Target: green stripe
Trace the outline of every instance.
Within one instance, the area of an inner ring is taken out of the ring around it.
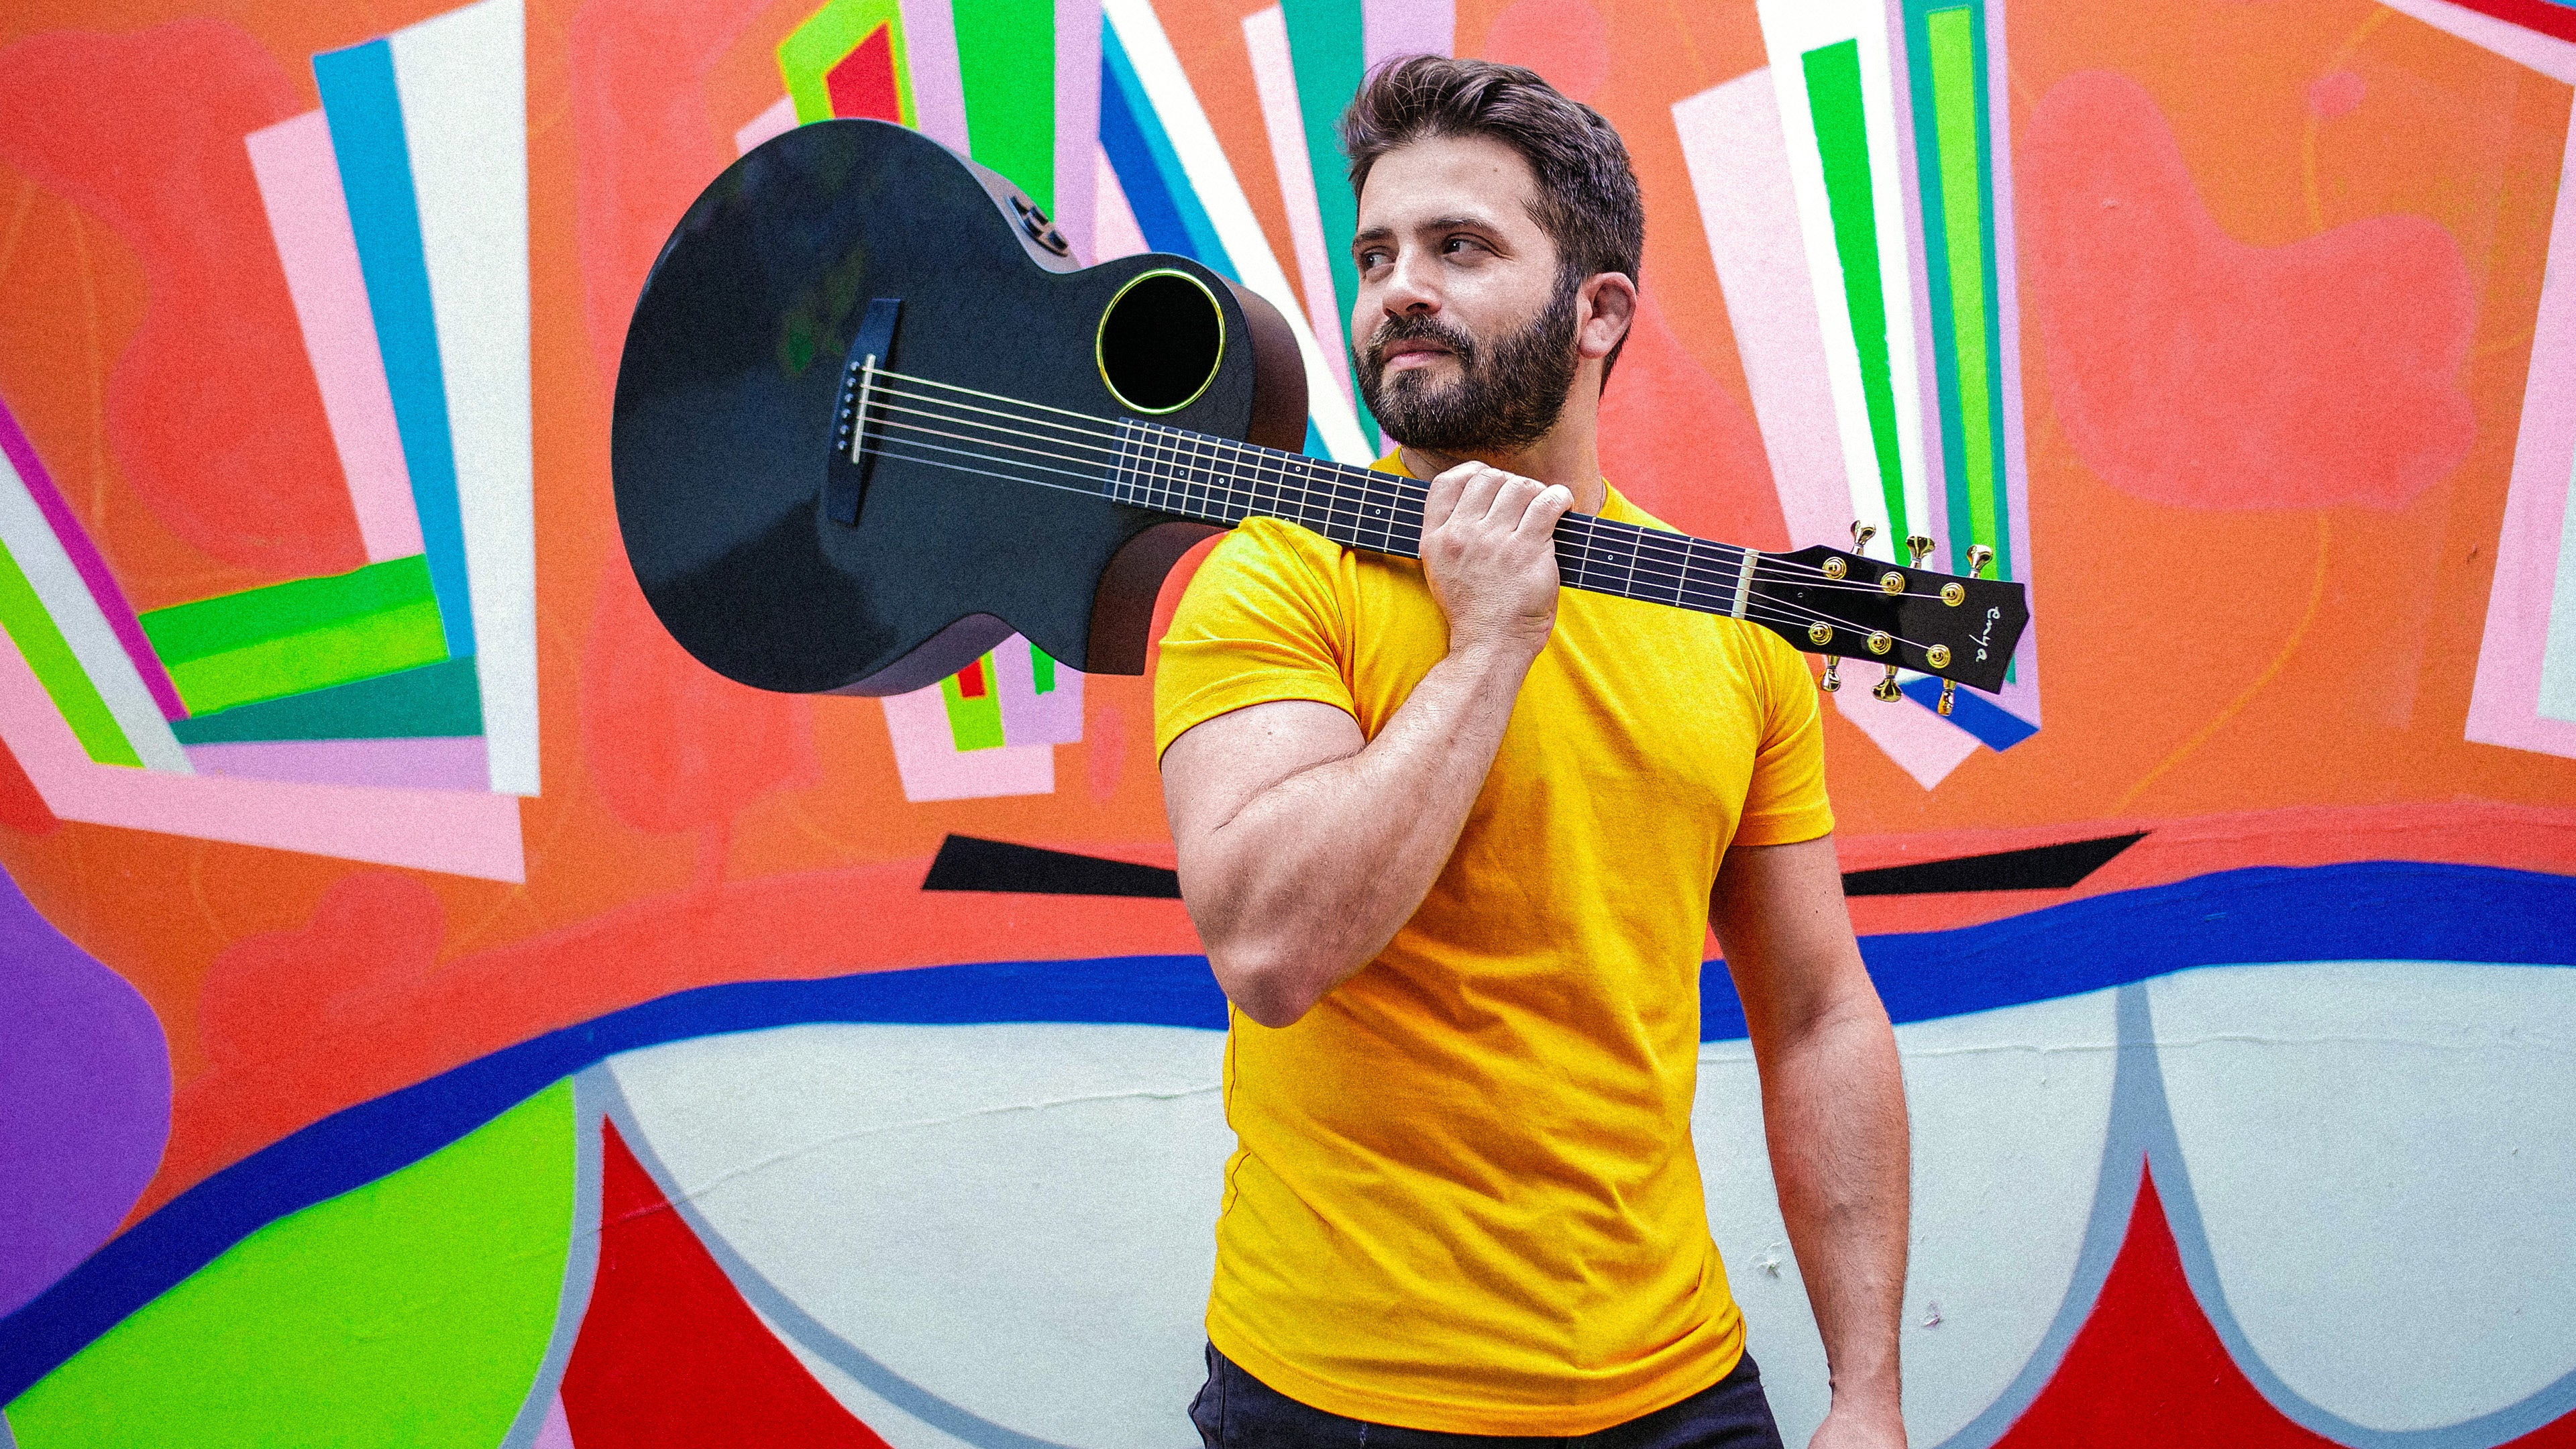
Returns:
[[[91,760],[99,763],[140,767],[142,762],[5,545],[0,545],[0,622]]]
[[[466,737],[483,733],[475,662],[470,659],[450,660],[376,678],[230,709],[174,723],[172,729],[182,744],[354,738]]]
[[[173,669],[185,661],[200,659],[435,598],[426,556],[414,556],[366,566],[342,575],[292,581],[147,612],[138,617],[162,662]]]
[[[446,646],[435,599],[425,600],[168,666],[172,681],[191,714],[292,695],[433,663],[445,657]]]
[[[987,653],[980,661],[985,690],[980,698],[968,698],[963,695],[956,674],[943,679],[940,686],[955,749],[962,752],[998,747],[1005,743],[998,699],[998,683],[992,654]]]
[[[779,68],[801,124],[833,118],[827,82],[830,71],[881,26],[890,27],[889,51],[897,89],[899,113],[904,125],[916,124],[904,29],[897,0],[832,0],[779,43],[777,54]]]
[[[1361,0],[1281,0],[1326,254],[1336,294],[1335,306],[1346,330],[1357,300],[1358,277],[1349,246],[1357,230],[1357,206],[1337,132],[1338,121],[1366,70]],[[1363,403],[1358,405],[1362,427],[1373,432],[1376,424]],[[1356,376],[1353,372],[1353,398],[1357,399]]]
[[[1030,647],[1032,670],[1033,693],[1041,695],[1053,692],[1057,685],[1056,662],[1054,658],[1033,644]]]
[[[972,158],[998,172],[1020,187],[1042,210],[1055,211],[1054,0],[953,0],[952,13]]]
[[[1955,540],[1963,521],[1973,541],[2004,552],[1997,499],[1996,438],[1992,418],[1983,244],[1985,183],[1978,157],[1975,32],[1972,12],[1964,7],[1932,12],[1926,19],[1939,163],[1940,218],[1946,254],[1950,325],[1955,344],[1955,375],[1967,517],[1952,524],[1954,556],[1964,553]]]
[[[1882,286],[1856,41],[1845,41],[1805,52],[1802,59],[1872,437],[1893,537],[1900,539],[1911,532],[1905,506],[1888,349],[1888,323]]]

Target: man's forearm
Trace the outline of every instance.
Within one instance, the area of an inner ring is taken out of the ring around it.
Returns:
[[[1907,1254],[1909,1141],[1899,1065],[1888,1020],[1874,997],[1817,1021],[1796,1036],[1779,1043],[1761,1069],[1767,1136],[1783,1214],[1827,1354],[1836,1401],[1895,1411],[1898,1401],[1899,1329]]]
[[[1428,672],[1378,735],[1355,753],[1298,771],[1263,790],[1180,856],[1184,893],[1218,975],[1235,1001],[1265,1025],[1285,1025],[1374,957],[1413,913],[1444,866],[1492,764],[1531,659],[1516,649],[1454,651]]]

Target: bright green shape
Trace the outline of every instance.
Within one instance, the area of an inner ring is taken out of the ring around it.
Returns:
[[[40,597],[4,545],[0,545],[0,628],[4,628],[92,761],[99,763],[139,767],[143,763],[47,611]]]
[[[833,118],[828,89],[828,72],[882,25],[890,29],[889,45],[901,120],[907,127],[917,123],[899,0],[832,0],[781,41],[777,51],[779,67],[800,124]]]
[[[1031,644],[1031,655],[1033,692],[1041,695],[1053,692],[1056,687],[1056,662],[1053,657]]]
[[[1888,347],[1888,320],[1883,293],[1856,41],[1845,41],[1804,52],[1802,59],[1861,378],[1868,420],[1893,537],[1902,538],[1911,532],[1905,506]]]
[[[1053,0],[952,0],[952,12],[972,157],[1020,186],[1042,210],[1055,211],[1055,13]]]
[[[987,653],[978,662],[985,688],[980,697],[966,698],[960,687],[960,675],[952,675],[943,679],[940,686],[955,749],[962,752],[999,747],[1005,744],[999,702],[998,679],[993,654]]]
[[[182,744],[353,738],[471,737],[483,733],[475,661],[470,658],[437,663],[352,683],[233,708],[173,723],[172,730]]]
[[[174,686],[192,715],[288,696],[406,670],[445,659],[447,648],[436,600],[424,599],[402,606],[167,666]]]
[[[103,1335],[6,1407],[21,1449],[281,1445],[384,1446],[388,1449],[488,1449],[501,1441],[534,1380],[552,1333],[574,1215],[575,1120],[570,1082],[558,1083],[420,1162],[264,1227]]]
[[[166,667],[380,613],[434,597],[426,556],[413,556],[370,565],[341,575],[291,581],[140,614],[142,627]]]
[[[1994,433],[1991,424],[1984,280],[1983,181],[1978,161],[1972,12],[1961,7],[1929,13],[1927,21],[1941,192],[1941,222],[1948,265],[1951,325],[1956,349],[1956,378],[1969,525],[1975,542],[1997,547]]]
[[[1337,309],[1346,329],[1356,303],[1358,279],[1350,244],[1357,231],[1357,205],[1336,128],[1340,117],[1363,77],[1366,64],[1361,0],[1281,0],[1326,255],[1336,293]],[[1363,427],[1374,431],[1374,420],[1362,402],[1358,410]],[[1357,398],[1355,371],[1352,397]]]

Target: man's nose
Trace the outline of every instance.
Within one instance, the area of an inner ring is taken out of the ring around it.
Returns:
[[[1440,299],[1426,266],[1408,250],[1397,255],[1391,267],[1381,299],[1382,308],[1390,315],[1409,316],[1431,315],[1439,310]]]

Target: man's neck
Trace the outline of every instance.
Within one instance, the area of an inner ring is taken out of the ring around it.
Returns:
[[[1523,448],[1506,450],[1474,450],[1459,456],[1404,445],[1399,452],[1406,471],[1425,481],[1469,459],[1546,484],[1562,484],[1574,494],[1573,511],[1597,515],[1605,505],[1607,489],[1599,463],[1596,428],[1599,390],[1598,371],[1588,366],[1580,374],[1556,425],[1537,441]]]

